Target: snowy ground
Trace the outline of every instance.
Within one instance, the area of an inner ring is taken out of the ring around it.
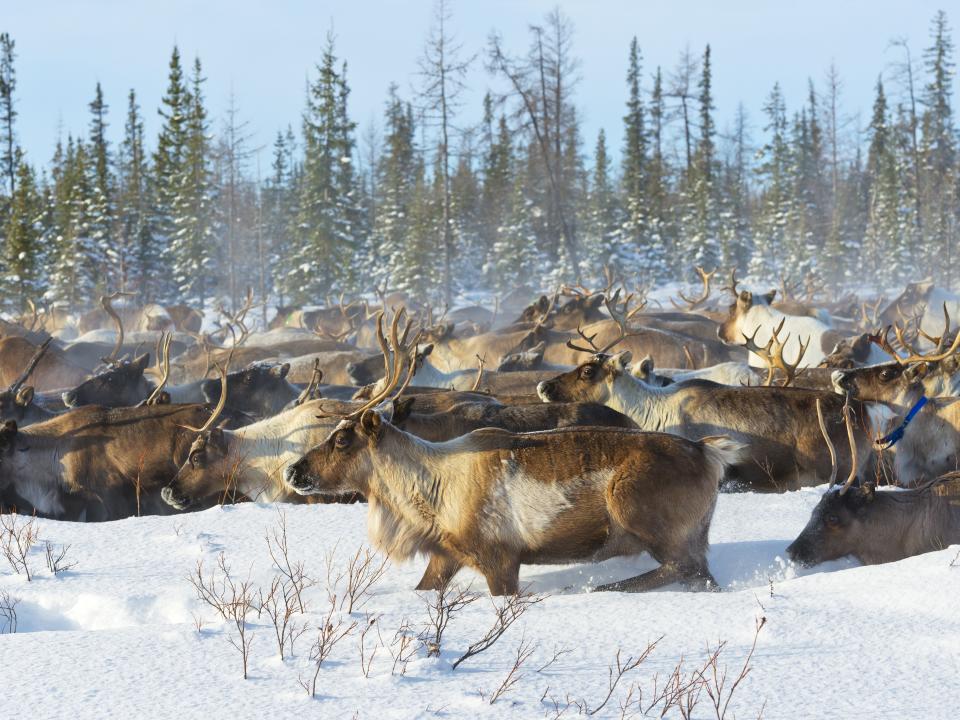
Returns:
[[[529,610],[492,649],[452,671],[451,664],[491,623],[494,608],[485,596],[451,620],[439,659],[416,654],[403,675],[391,673],[393,660],[384,646],[374,654],[368,679],[361,670],[358,632],[342,640],[322,667],[314,700],[297,683],[308,667],[313,628],[296,642],[294,658],[280,662],[268,619],[251,616],[253,639],[249,679],[242,680],[240,654],[230,643],[230,627],[198,601],[187,578],[201,559],[209,570],[222,550],[237,577],[265,587],[274,575],[264,537],[279,519],[276,506],[241,505],[181,516],[87,525],[41,521],[41,537],[56,544],[70,544],[69,557],[79,564],[56,578],[46,570],[41,546],[32,551],[33,582],[0,567],[0,590],[19,598],[19,632],[0,636],[0,687],[7,718],[260,718],[304,713],[323,718],[501,717],[534,718],[556,716],[551,698],[584,701],[591,710],[607,695],[608,666],[619,648],[625,657],[664,637],[646,662],[626,676],[598,717],[620,717],[620,706],[631,685],[639,684],[649,698],[655,674],[668,675],[682,657],[688,670],[702,663],[706,646],[728,641],[719,661],[735,677],[752,642],[756,620],[765,616],[750,674],[734,694],[728,717],[803,718],[955,718],[960,689],[960,566],[951,567],[957,547],[885,566],[859,567],[848,561],[799,572],[781,559],[785,547],[801,529],[823,488],[779,495],[721,495],[712,533],[711,566],[724,592],[694,594],[673,589],[645,595],[587,592],[590,585],[631,575],[654,564],[648,559],[614,560],[599,565],[524,567],[521,579],[549,597]],[[321,583],[307,592],[315,624],[325,606],[326,554],[334,552],[337,566],[366,541],[364,505],[285,507],[291,551]],[[427,619],[425,601],[411,590],[423,569],[423,562],[390,567],[354,620],[375,616],[385,645],[405,620],[418,629]],[[491,706],[488,696],[503,682],[523,638],[535,649],[514,686]],[[703,696],[694,717],[715,717],[708,697]],[[570,650],[549,667],[537,672],[558,649]],[[374,631],[366,636],[366,658],[378,643]],[[205,620],[199,633],[193,616]],[[579,714],[573,705],[563,717]]]

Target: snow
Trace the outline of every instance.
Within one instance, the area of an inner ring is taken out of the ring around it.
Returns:
[[[553,718],[553,704],[541,696],[584,699],[592,708],[606,695],[608,667],[620,647],[625,655],[638,653],[651,641],[664,636],[648,660],[626,677],[598,717],[620,717],[619,704],[633,681],[650,693],[655,672],[662,682],[682,656],[688,669],[703,661],[706,646],[728,641],[719,661],[735,677],[754,638],[755,622],[765,616],[751,671],[734,695],[728,717],[803,718],[954,718],[960,690],[960,566],[951,566],[957,547],[883,566],[861,567],[851,559],[800,570],[783,559],[785,546],[801,531],[824,486],[781,495],[721,494],[711,533],[710,565],[723,590],[716,593],[688,593],[675,587],[644,595],[587,592],[590,586],[635,574],[655,565],[649,558],[616,559],[604,563],[521,568],[521,581],[548,598],[533,607],[489,650],[452,671],[451,663],[491,625],[492,603],[484,596],[451,620],[440,659],[416,654],[404,676],[391,674],[392,660],[385,647],[376,651],[369,679],[361,672],[358,633],[344,639],[321,668],[316,699],[310,699],[298,684],[315,630],[297,640],[294,658],[280,661],[267,617],[250,616],[253,639],[249,679],[242,680],[240,654],[228,641],[233,629],[198,601],[188,578],[200,559],[209,571],[222,551],[237,578],[265,587],[274,575],[264,536],[279,523],[278,506],[245,504],[178,516],[134,518],[100,525],[39,521],[42,539],[67,545],[76,567],[54,578],[45,568],[42,545],[31,550],[32,583],[0,566],[0,590],[18,598],[19,632],[0,636],[0,683],[7,717],[56,718],[222,718],[283,717],[305,712],[324,718],[384,718],[442,717]],[[311,624],[318,622],[325,605],[326,555],[333,553],[338,568],[366,541],[365,506],[283,506],[293,558],[321,583],[308,591]],[[375,615],[385,645],[405,620],[419,628],[427,619],[425,602],[413,589],[426,562],[390,566],[354,619],[361,624]],[[505,678],[522,637],[536,647],[517,684],[492,706],[485,699]],[[468,572],[456,579],[487,595],[483,581]],[[713,717],[709,699],[704,695],[694,717]],[[538,672],[558,648],[571,650],[548,668]],[[366,635],[367,656],[376,643],[376,632]],[[204,618],[200,633],[195,628],[194,615]]]

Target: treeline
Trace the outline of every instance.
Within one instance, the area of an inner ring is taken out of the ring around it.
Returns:
[[[29,298],[86,306],[107,288],[137,292],[143,301],[239,302],[247,285],[283,304],[319,302],[331,294],[368,292],[379,283],[437,303],[470,289],[546,288],[578,277],[590,283],[607,263],[642,285],[689,277],[693,265],[735,267],[761,280],[813,271],[832,286],[854,283],[883,287],[928,274],[949,284],[955,270],[960,208],[960,169],[952,107],[954,48],[945,13],[933,17],[929,45],[918,59],[904,41],[893,43],[898,62],[878,78],[869,125],[856,128],[841,109],[841,80],[832,66],[820,88],[812,80],[803,106],[789,111],[778,84],[762,107],[762,132],[755,143],[744,107],[738,108],[729,132],[717,130],[709,45],[697,56],[685,50],[675,68],[645,70],[636,38],[627,49],[626,98],[619,163],[602,132],[585,149],[575,99],[577,68],[571,23],[557,10],[531,28],[528,50],[512,55],[493,34],[480,57],[467,58],[451,33],[449,9],[441,1],[421,59],[421,91],[406,99],[393,84],[385,101],[381,129],[359,134],[349,114],[348,67],[330,37],[310,83],[298,132],[291,126],[276,134],[269,171],[254,172],[254,149],[233,101],[219,127],[209,119],[199,58],[188,67],[173,48],[158,138],[148,144],[136,93],[129,91],[121,142],[113,147],[106,138],[108,112],[99,83],[94,91],[87,134],[58,140],[49,164],[27,158],[17,143],[15,41],[0,33],[0,279],[7,308],[19,311]],[[461,101],[470,62],[484,62],[496,91],[484,95],[479,124],[467,122]]]

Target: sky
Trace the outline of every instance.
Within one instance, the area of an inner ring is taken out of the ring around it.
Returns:
[[[278,129],[299,125],[306,82],[313,77],[328,31],[335,33],[338,56],[347,60],[351,115],[363,129],[381,117],[387,87],[394,81],[408,98],[418,85],[417,64],[433,16],[434,0],[352,0],[336,2],[225,0],[0,0],[0,32],[10,32],[16,43],[18,139],[34,162],[49,160],[58,134],[86,132],[95,82],[100,81],[110,108],[108,137],[115,143],[120,140],[128,90],[136,88],[151,141],[160,125],[156,111],[165,87],[170,50],[177,43],[188,65],[199,54],[204,67],[208,108],[217,130],[232,92],[241,118],[249,123],[252,145],[262,146],[261,167],[267,173],[270,145]],[[642,53],[646,89],[657,64],[669,72],[686,46],[697,56],[711,43],[717,123],[721,130],[731,122],[738,102],[745,104],[756,141],[762,133],[761,104],[775,82],[781,82],[789,111],[805,101],[808,77],[822,87],[825,70],[834,62],[843,81],[843,109],[866,125],[878,74],[889,76],[898,53],[888,46],[892,37],[906,37],[916,60],[928,43],[930,20],[944,2],[877,0],[786,1],[566,0],[558,5],[574,24],[574,51],[580,59],[580,81],[576,93],[587,151],[602,127],[614,147],[620,148],[628,45],[636,34]],[[479,121],[481,95],[493,82],[483,69],[483,53],[490,30],[497,29],[512,52],[526,49],[529,24],[540,22],[556,0],[452,0],[453,30],[467,55],[478,54],[468,79],[472,90],[464,98],[463,121]]]

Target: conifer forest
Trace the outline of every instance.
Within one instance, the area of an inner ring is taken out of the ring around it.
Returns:
[[[712,76],[724,59],[712,57],[710,46],[680,49],[675,66],[650,67],[636,38],[622,50],[622,97],[622,147],[611,147],[603,131],[586,138],[579,127],[575,28],[560,9],[531,21],[527,47],[506,47],[495,31],[482,48],[463,48],[451,31],[451,8],[441,3],[425,36],[417,89],[389,88],[376,129],[362,133],[350,111],[350,58],[340,56],[332,31],[310,72],[301,115],[278,129],[258,174],[243,118],[232,107],[220,118],[208,110],[202,57],[184,57],[172,46],[165,94],[156,108],[130,87],[124,107],[107,107],[100,84],[91,82],[88,131],[51,138],[48,157],[29,156],[18,144],[18,93],[34,90],[20,86],[16,36],[0,33],[0,278],[6,310],[22,311],[27,300],[87,308],[107,289],[137,293],[141,302],[241,303],[247,286],[280,305],[310,304],[343,293],[351,297],[384,283],[416,300],[446,303],[466,290],[548,289],[572,278],[595,281],[607,264],[645,288],[671,281],[695,281],[693,267],[720,267],[763,282],[815,273],[828,287],[850,284],[884,288],[927,275],[949,286],[955,272],[960,213],[960,168],[953,108],[955,49],[947,14],[934,15],[924,48],[893,40],[888,67],[878,67],[872,110],[853,119],[841,105],[842,68],[812,68],[807,99],[789,106],[776,83],[761,107],[740,107],[721,131],[715,112]],[[468,64],[483,65],[493,88],[476,108],[461,101]],[[144,134],[143,114],[159,112],[162,124],[155,137]],[[104,130],[122,125],[122,141],[110,143]]]

